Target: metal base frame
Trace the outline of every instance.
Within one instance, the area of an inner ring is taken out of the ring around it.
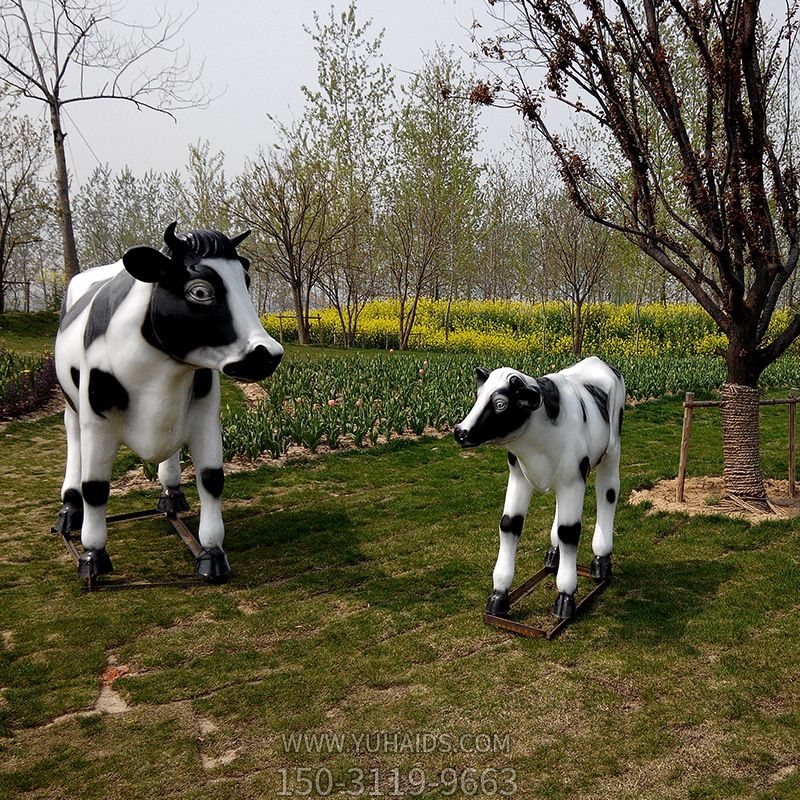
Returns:
[[[559,619],[552,628],[546,629],[537,627],[487,613],[482,616],[485,624],[494,626],[528,638],[542,638],[549,640],[554,638],[581,613],[598,594],[610,584],[612,578],[608,577],[597,582],[594,588],[584,596],[575,608],[576,616],[568,619]],[[549,576],[553,574],[551,570],[543,568],[509,593],[510,610],[517,603],[528,595]],[[591,577],[591,571],[589,567],[578,565],[577,574],[582,577]]]
[[[200,554],[202,547],[195,536],[178,515],[152,509],[109,516],[106,520],[107,524],[111,524],[146,518],[163,517],[169,522],[195,559]],[[204,583],[202,579],[196,578],[172,581],[138,582],[120,582],[98,581],[96,577],[89,576],[83,579],[83,590],[90,592],[103,590],[107,591],[169,587],[186,588]],[[77,566],[79,562],[80,554],[72,537],[72,533],[60,533],[53,528],[52,532],[60,536],[67,551]]]

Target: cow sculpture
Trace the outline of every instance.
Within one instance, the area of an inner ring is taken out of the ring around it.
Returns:
[[[476,403],[454,431],[455,439],[463,447],[472,447],[489,441],[508,448],[509,477],[500,526],[500,548],[493,575],[493,591],[487,603],[486,613],[506,617],[509,610],[509,590],[514,576],[517,547],[533,490],[556,491],[556,514],[551,530],[551,546],[545,557],[545,567],[556,573],[558,593],[553,614],[562,619],[574,617],[577,582],[577,550],[580,536],[586,481],[591,468],[596,468],[597,519],[592,542],[594,557],[591,567],[592,578],[610,578],[614,520],[619,491],[620,438],[626,393],[624,381],[619,372],[593,356],[557,373],[534,379],[507,367],[490,372],[478,367]]]
[[[127,445],[143,459],[159,463],[158,476],[163,489],[157,509],[171,515],[189,508],[180,486],[180,447],[189,446],[196,473],[201,506],[198,536],[202,549],[195,563],[198,576],[218,580],[230,571],[223,545],[224,532],[220,500],[223,482],[219,371],[241,381],[259,381],[272,374],[283,356],[283,348],[264,331],[249,295],[248,261],[235,250],[249,232],[231,239],[215,231],[194,231],[178,236],[175,222],[167,226],[162,250],[140,245],[127,250],[119,262],[81,272],[68,285],[55,347],[57,377],[66,398],[67,459],[62,492],[63,505],[54,531],[66,534],[80,528],[83,550],[77,570],[84,578],[113,571],[107,548],[106,510],[112,464],[121,443]]]

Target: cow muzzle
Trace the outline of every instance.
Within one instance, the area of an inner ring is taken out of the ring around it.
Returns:
[[[244,359],[226,364],[222,369],[223,373],[237,380],[249,382],[259,381],[268,377],[275,371],[283,356],[282,352],[276,355],[271,354],[265,345],[258,345],[246,355]]]

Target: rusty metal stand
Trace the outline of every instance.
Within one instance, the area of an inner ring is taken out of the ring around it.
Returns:
[[[200,553],[202,548],[197,539],[179,516],[153,509],[114,515],[107,517],[107,524],[111,524],[146,518],[159,517],[165,518],[170,524],[195,559]],[[129,589],[141,589],[165,587],[186,588],[203,583],[202,579],[194,578],[185,580],[146,582],[116,583],[100,581],[90,576],[84,579],[83,590],[89,592],[105,590],[110,591]],[[80,555],[77,549],[71,533],[61,533],[54,530],[53,532],[60,536],[67,551],[77,566],[79,562]]]
[[[549,640],[554,638],[585,609],[588,605],[611,581],[610,577],[598,582],[592,590],[587,593],[575,607],[576,617],[558,620],[555,625],[548,629],[532,626],[506,618],[484,613],[483,618],[484,623],[530,638],[542,638]],[[543,568],[509,593],[509,602],[511,608],[530,593],[552,573],[549,569]],[[582,577],[592,577],[590,568],[580,565],[576,568],[578,575]]]

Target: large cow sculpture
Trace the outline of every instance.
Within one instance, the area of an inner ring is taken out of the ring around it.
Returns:
[[[112,464],[121,443],[127,445],[143,459],[159,463],[158,474],[163,490],[157,509],[172,514],[189,508],[180,486],[180,448],[188,444],[196,472],[201,506],[198,537],[202,548],[196,564],[197,574],[210,579],[223,577],[230,570],[223,546],[224,531],[220,500],[223,482],[219,371],[241,381],[260,381],[276,370],[284,349],[264,331],[249,295],[248,261],[235,250],[248,233],[230,239],[215,231],[193,231],[177,236],[174,222],[166,229],[162,251],[144,245],[127,250],[119,262],[81,272],[68,285],[55,347],[57,376],[66,398],[67,461],[62,491],[63,506],[54,530],[64,534],[80,529],[83,548],[78,570],[85,577],[108,573],[113,569],[106,548],[106,508]]]
[[[487,603],[487,613],[505,617],[509,610],[509,590],[514,576],[517,547],[534,487],[542,491],[556,490],[556,514],[551,530],[551,546],[545,557],[545,566],[555,573],[558,592],[553,614],[563,619],[575,616],[574,594],[577,587],[577,550],[581,529],[586,480],[591,468],[596,468],[597,519],[592,542],[594,557],[591,568],[593,578],[602,579],[610,576],[615,511],[619,493],[620,438],[626,393],[624,381],[619,372],[593,356],[559,372],[534,379],[508,367],[490,372],[478,367],[476,403],[453,433],[461,447],[472,447],[487,442],[499,443],[508,449],[509,476],[500,528],[500,548],[493,576],[493,591]]]

